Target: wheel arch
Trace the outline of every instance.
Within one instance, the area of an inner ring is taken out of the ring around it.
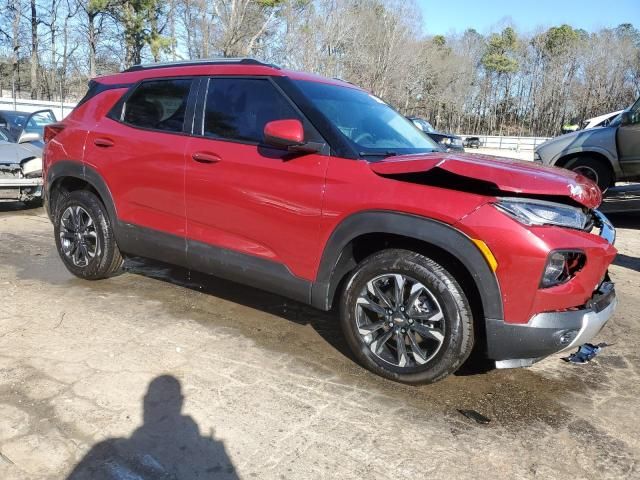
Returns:
[[[82,189],[93,191],[98,197],[106,208],[110,218],[115,223],[117,219],[117,214],[115,205],[110,191],[106,183],[99,173],[93,168],[82,163],[74,161],[60,161],[51,166],[47,171],[46,178],[45,203],[47,212],[51,220],[55,219],[57,201],[58,202],[62,193]]]
[[[497,279],[481,252],[465,234],[451,226],[437,221],[399,212],[377,211],[367,211],[352,215],[345,219],[335,228],[324,248],[317,276],[312,288],[312,306],[325,310],[331,309],[340,287],[361,259],[362,255],[367,255],[384,248],[399,247],[410,248],[431,257],[436,256],[435,261],[448,262],[447,266],[456,268],[475,289],[481,313],[484,318],[503,319],[502,299]]]
[[[609,153],[603,149],[590,149],[586,150],[580,149],[574,150],[568,152],[564,152],[552,163],[555,166],[564,168],[571,160],[582,156],[594,158],[600,161],[610,169],[614,177],[615,178],[620,176],[622,172],[621,171],[617,159],[611,157]]]

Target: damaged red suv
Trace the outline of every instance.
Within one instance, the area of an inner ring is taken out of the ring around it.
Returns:
[[[500,367],[528,366],[548,355],[591,340],[613,314],[617,299],[606,271],[615,256],[613,227],[597,209],[602,195],[594,183],[572,172],[513,160],[445,152],[382,100],[351,84],[244,59],[139,66],[92,81],[87,95],[64,121],[46,128],[45,205],[55,228],[55,240],[62,262],[73,274],[86,279],[104,279],[120,269],[125,255],[149,257],[264,289],[325,310],[337,308],[344,335],[358,362],[381,376],[407,383],[431,383],[457,370],[476,346]]]

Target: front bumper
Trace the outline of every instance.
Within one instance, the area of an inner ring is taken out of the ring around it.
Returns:
[[[16,178],[8,179],[0,179],[0,200],[19,200],[21,201],[30,199],[40,197],[42,193],[42,187],[43,183],[42,178]]]
[[[598,334],[614,312],[617,302],[613,283],[605,280],[583,308],[535,314],[527,324],[510,324],[500,320],[487,320],[487,337],[488,357],[496,362],[496,368],[509,368],[527,366],[551,354],[570,349],[589,341]]]

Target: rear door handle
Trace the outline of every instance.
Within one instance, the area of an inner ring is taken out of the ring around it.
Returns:
[[[192,154],[192,159],[197,162],[210,164],[219,162],[222,159],[217,155],[212,153],[206,152],[196,152]]]
[[[112,140],[105,138],[94,138],[94,143],[96,146],[105,148],[114,146],[114,142]]]

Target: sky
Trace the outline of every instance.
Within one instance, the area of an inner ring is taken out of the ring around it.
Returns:
[[[548,27],[565,23],[577,28],[593,31],[606,27],[614,27],[622,23],[631,23],[640,29],[640,0],[447,0],[416,0],[422,11],[424,33],[429,35],[444,34],[456,31],[460,33],[471,27],[483,34],[504,26],[505,21],[514,24],[521,32],[533,32],[538,27]]]

